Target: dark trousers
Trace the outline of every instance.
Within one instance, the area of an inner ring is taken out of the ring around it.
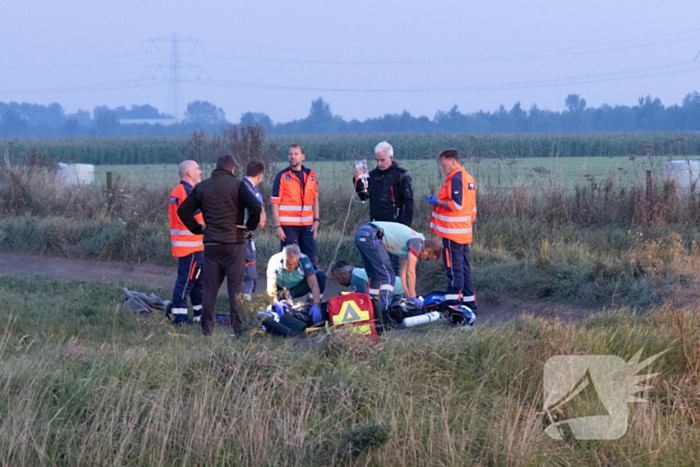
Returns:
[[[382,309],[388,309],[393,296],[393,290],[396,280],[396,276],[387,252],[380,239],[377,238],[378,229],[369,224],[364,224],[355,232],[355,244],[360,252],[369,281],[369,295],[374,298],[379,298],[379,304]]]
[[[173,291],[171,312],[177,322],[187,321],[188,315],[188,305],[187,301],[189,296],[192,303],[195,317],[201,315],[203,292],[202,268],[203,264],[203,252],[194,252],[187,256],[178,258],[178,264],[177,279]]]
[[[255,292],[257,282],[256,259],[256,253],[254,241],[251,239],[245,239],[245,269],[243,279],[243,293],[248,294]]]
[[[443,238],[443,259],[446,269],[448,285],[445,297],[446,302],[453,304],[460,301],[475,311],[477,305],[474,292],[471,268],[469,259],[470,253],[470,244],[460,244],[448,239]]]
[[[292,298],[301,297],[311,292],[311,290],[307,280],[303,280],[303,281],[293,287],[289,289],[289,293]],[[326,276],[324,270],[316,270],[315,273],[318,282],[320,293],[321,295],[324,292],[326,283]]]
[[[236,308],[236,296],[243,292],[243,274],[245,266],[245,244],[207,244],[204,251],[204,268],[203,275],[204,289],[203,310],[201,322],[204,335],[210,335],[213,330],[215,321],[217,294],[225,276],[228,290],[231,322],[235,334],[239,334],[242,330],[242,324]]]
[[[393,269],[396,276],[397,275],[398,276],[400,272],[400,257],[399,257],[395,255],[389,255],[389,258]]]
[[[280,242],[282,247],[292,244],[298,244],[301,252],[308,256],[315,269],[317,266],[318,254],[316,241],[311,230],[311,226],[291,226],[283,225],[282,227],[286,237],[284,241]]]

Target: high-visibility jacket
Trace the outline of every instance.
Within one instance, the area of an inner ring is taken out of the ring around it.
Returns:
[[[290,167],[279,172],[276,176],[274,181],[271,199],[271,203],[279,205],[279,219],[280,225],[295,226],[309,226],[313,224],[313,202],[318,196],[316,175],[313,171],[302,166],[302,172],[304,180],[303,188],[300,180],[293,172]]]
[[[177,210],[180,205],[187,197],[192,188],[190,184],[186,182],[182,182],[170,193],[169,204],[169,210],[171,245],[173,257],[184,257],[192,253],[204,250],[203,239],[203,235],[196,235],[189,231],[179,218]],[[201,212],[195,214],[195,218],[200,224],[204,224],[203,218]]]
[[[440,237],[449,239],[459,244],[468,244],[472,242],[472,223],[476,217],[477,212],[475,195],[476,187],[474,179],[463,167],[459,167],[448,176],[438,195],[438,200],[447,202],[449,208],[434,206],[430,223],[431,231],[435,233]]]

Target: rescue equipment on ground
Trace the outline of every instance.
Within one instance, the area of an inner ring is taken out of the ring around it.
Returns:
[[[376,343],[378,342],[377,329],[375,324],[374,305],[373,301],[367,294],[355,293],[335,297],[328,301],[327,307],[328,319],[333,327],[340,328],[351,325],[353,332],[365,335],[371,339]]]
[[[405,327],[411,327],[432,322],[438,321],[444,319],[443,315],[442,315],[436,311],[435,311],[421,315],[406,318],[402,321]]]
[[[153,293],[147,295],[141,292],[131,291],[126,288],[123,289],[125,295],[122,307],[136,313],[141,313],[150,314],[153,312],[164,312],[170,303],[168,300],[163,300],[158,296]]]

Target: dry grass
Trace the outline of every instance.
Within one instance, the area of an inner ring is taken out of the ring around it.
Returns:
[[[688,360],[677,331],[681,326],[685,342],[699,342],[697,309],[676,310],[675,322],[665,308],[646,316],[636,316],[625,310],[607,312],[573,324],[523,317],[506,325],[466,333],[438,326],[420,333],[389,335],[376,346],[365,339],[345,332],[298,341],[253,337],[233,342],[223,331],[208,340],[200,337],[197,329],[179,330],[183,337],[172,337],[156,317],[143,319],[114,312],[118,291],[105,285],[61,284],[44,280],[0,280],[0,297],[11,306],[0,315],[0,465],[408,465],[696,465],[700,458],[699,444],[700,398],[692,367],[696,354]],[[661,372],[645,395],[649,402],[632,406],[629,431],[620,441],[556,442],[545,435],[542,414],[542,370],[548,357],[563,354],[615,354],[627,359],[644,346],[644,356],[671,349],[652,369]],[[93,315],[81,304],[91,298]],[[62,311],[54,317],[47,309]]]

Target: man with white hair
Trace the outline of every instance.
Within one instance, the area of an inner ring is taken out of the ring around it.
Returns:
[[[406,169],[399,167],[393,159],[393,147],[385,140],[376,145],[374,149],[377,167],[369,172],[366,188],[358,170],[355,175],[355,190],[362,201],[369,200],[370,216],[370,221],[396,222],[411,227],[414,211],[414,198],[411,178]],[[399,274],[399,262],[398,257],[392,255],[390,259],[395,273]]]
[[[321,321],[321,311],[319,306],[323,292],[325,288],[326,278],[324,271],[315,269],[307,255],[301,253],[299,246],[295,244],[284,246],[283,251],[274,255],[269,259],[267,271],[267,294],[272,297],[274,302],[273,306],[278,315],[282,315],[286,310],[286,305],[279,301],[278,292],[287,292],[290,298],[301,297],[311,293],[313,302],[313,306],[309,312],[314,323]]]
[[[176,283],[173,292],[171,313],[173,318],[173,324],[179,325],[189,323],[187,301],[188,297],[191,299],[194,317],[193,321],[200,321],[202,311],[203,289],[201,274],[204,248],[202,235],[196,235],[189,231],[183,223],[177,213],[177,209],[190,193],[195,185],[201,181],[201,171],[197,163],[192,160],[185,160],[179,166],[180,184],[170,193],[169,202],[169,213],[172,256],[178,258],[178,271]],[[201,212],[198,210],[195,214],[195,218],[199,224],[204,224]]]

